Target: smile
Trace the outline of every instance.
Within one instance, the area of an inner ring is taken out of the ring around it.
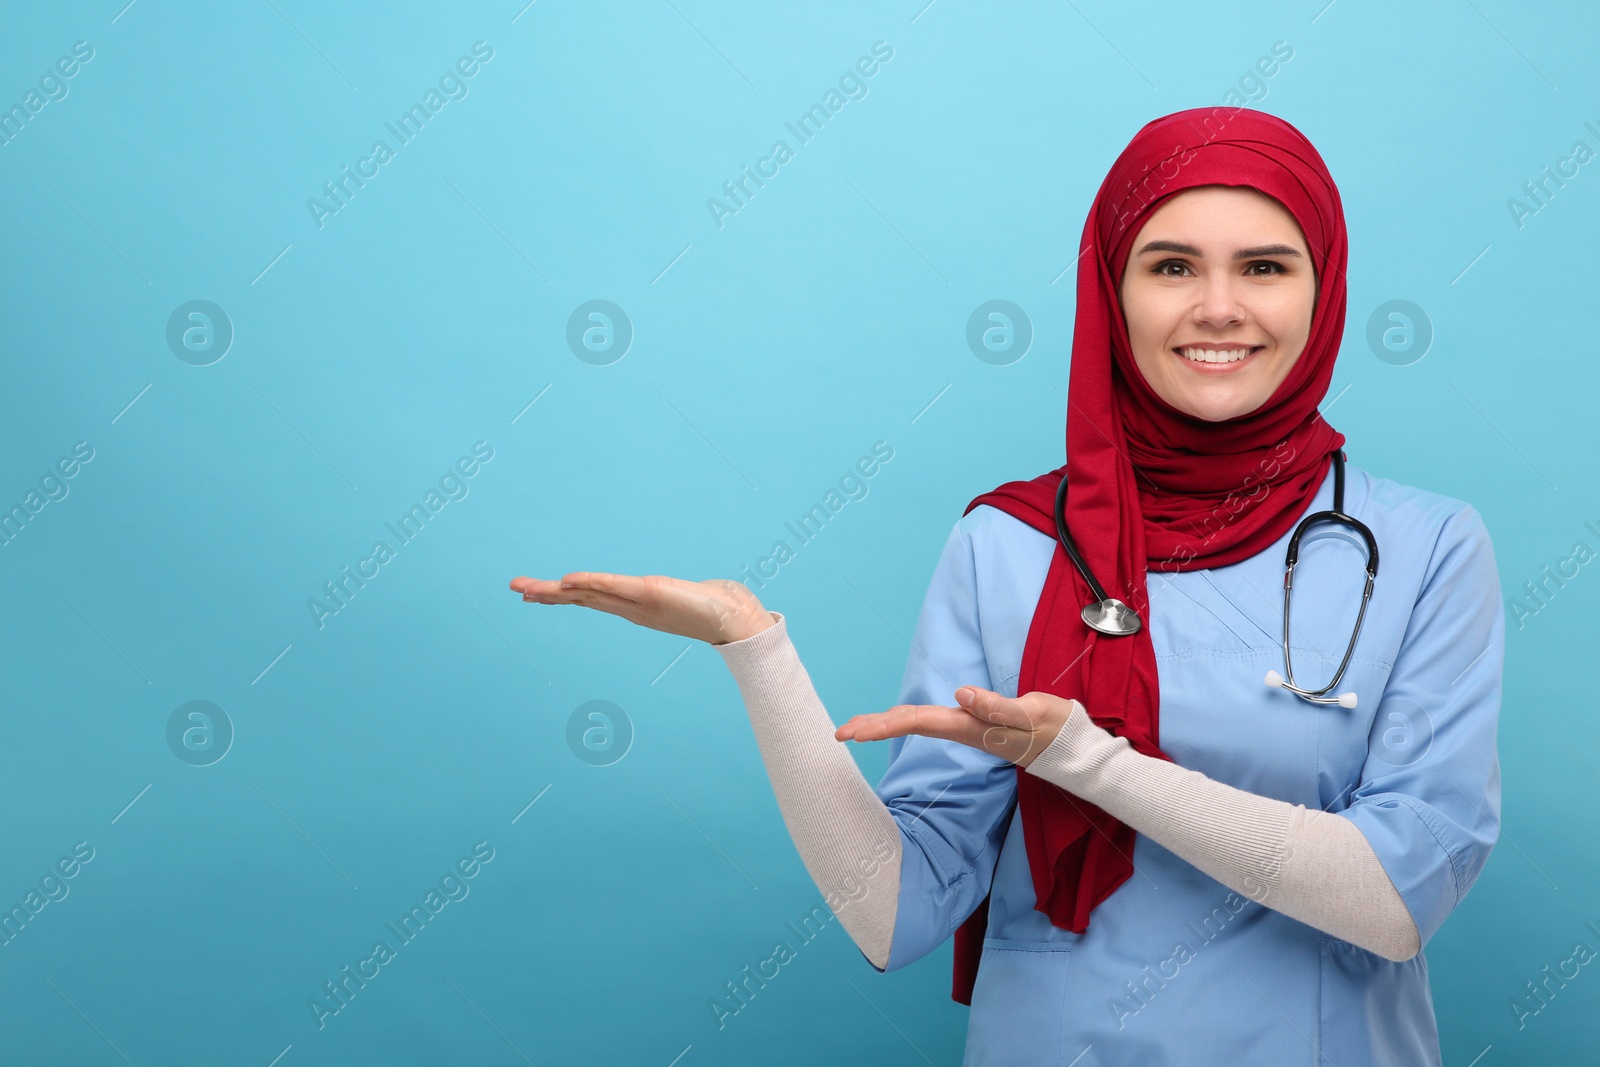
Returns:
[[[1180,347],[1173,350],[1197,370],[1214,371],[1231,370],[1248,361],[1250,357],[1260,351],[1264,346],[1257,345],[1216,348],[1193,346]]]

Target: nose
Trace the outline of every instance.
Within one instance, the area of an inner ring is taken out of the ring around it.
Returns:
[[[1232,274],[1226,271],[1214,271],[1208,273],[1200,290],[1194,312],[1194,323],[1217,327],[1241,324],[1244,318],[1244,310],[1239,300]]]

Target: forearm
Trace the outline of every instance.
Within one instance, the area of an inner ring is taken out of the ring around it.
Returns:
[[[1126,740],[1095,725],[1079,703],[1055,739],[1025,770],[1089,801],[1239,893],[1313,927],[1397,962],[1411,957],[1420,950],[1418,931],[1404,902],[1359,827],[1339,816],[1241,790],[1174,763],[1134,751]]]
[[[898,900],[901,845],[896,820],[858,768],[844,743],[833,738],[835,728],[787,634],[783,615],[773,612],[776,624],[748,638],[713,646],[723,656],[740,689],[783,819],[806,868],[851,937],[878,969],[887,966]]]

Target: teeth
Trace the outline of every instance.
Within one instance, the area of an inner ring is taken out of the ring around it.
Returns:
[[[1227,363],[1236,362],[1248,356],[1254,349],[1246,348],[1219,351],[1197,348],[1182,348],[1178,350],[1185,358],[1195,361],[1211,363]]]

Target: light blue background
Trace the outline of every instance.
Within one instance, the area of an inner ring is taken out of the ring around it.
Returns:
[[[9,9],[0,24],[0,103],[9,108],[79,39],[95,56],[0,152],[6,269],[1,308],[0,504],[9,509],[80,439],[95,455],[1,553],[5,743],[0,748],[0,904],[17,903],[78,840],[96,855],[0,954],[0,1061],[36,1064],[644,1063],[959,1063],[967,1010],[949,1000],[949,944],[907,971],[877,977],[836,923],[802,947],[785,928],[822,903],[787,837],[733,682],[712,650],[595,612],[522,604],[508,580],[585,569],[739,578],[880,439],[894,457],[767,586],[836,721],[893,704],[921,597],[948,529],[977,493],[1060,464],[1078,236],[1112,158],[1154,116],[1222,101],[1277,40],[1295,54],[1247,99],[1302,128],[1341,185],[1351,236],[1349,322],[1326,413],[1359,466],[1470,502],[1486,516],[1508,597],[1584,541],[1600,550],[1593,320],[1600,163],[1590,163],[1519,229],[1506,202],[1600,126],[1599,20],[1590,5],[1509,3],[1126,5],[812,3],[780,11],[701,0],[367,5],[99,1]],[[1511,1001],[1582,941],[1600,950],[1594,785],[1600,766],[1589,674],[1600,582],[1590,563],[1522,627],[1509,618],[1503,723],[1504,835],[1480,883],[1427,949],[1447,1064],[1574,1062],[1594,1047],[1600,978],[1589,965],[1519,1029]],[[469,888],[319,1031],[308,1003],[480,840],[496,850]],[[494,58],[321,229],[305,206],[480,39]],[[320,630],[306,605],[480,440],[494,458]],[[167,747],[167,718],[193,698],[224,707],[237,734],[220,763],[189,767]],[[1037,333],[1024,359],[994,367],[966,347],[966,318],[991,298],[1017,302]],[[168,315],[194,298],[225,308],[236,337],[220,362],[194,367],[167,348]],[[636,332],[624,359],[596,367],[566,346],[568,315],[593,298],[620,304]],[[1367,347],[1367,318],[1395,298],[1421,305],[1436,335],[1425,358],[1397,367]],[[635,732],[624,759],[596,768],[568,748],[568,717],[596,698],[619,704]],[[784,130],[880,39],[895,53],[809,145]],[[705,202],[782,137],[797,154],[719,230]],[[720,1030],[708,1003],[784,938],[798,955]],[[853,749],[874,782],[887,751]]]

